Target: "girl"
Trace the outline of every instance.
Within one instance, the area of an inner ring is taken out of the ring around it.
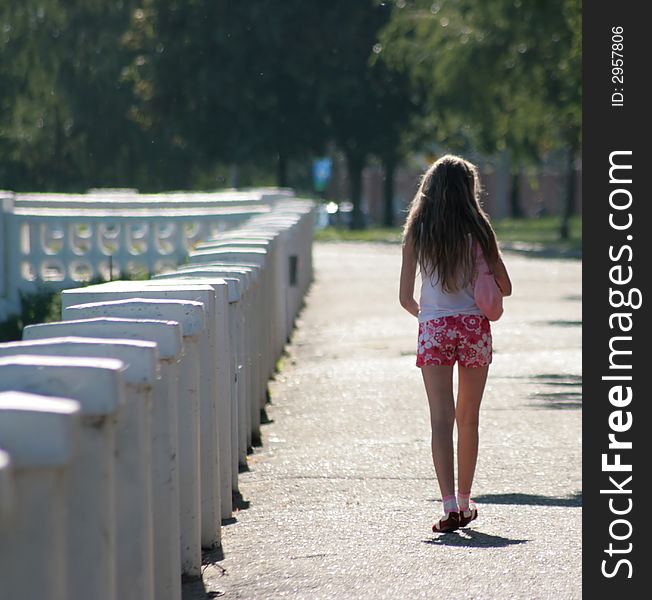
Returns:
[[[435,162],[426,172],[410,207],[404,230],[399,296],[401,305],[419,320],[419,333],[416,365],[421,369],[430,408],[433,461],[442,496],[445,514],[431,528],[436,532],[449,532],[465,526],[478,517],[478,511],[470,496],[477,458],[479,409],[492,356],[490,322],[481,312],[474,300],[475,252],[481,250],[504,297],[511,295],[511,282],[499,252],[495,234],[479,202],[479,181],[476,167],[458,156],[446,155]],[[453,427],[456,421],[457,427],[458,492],[456,497],[454,484]],[[414,300],[415,273],[419,265],[422,281],[420,303]],[[458,361],[458,385],[456,406],[453,395],[453,364]]]

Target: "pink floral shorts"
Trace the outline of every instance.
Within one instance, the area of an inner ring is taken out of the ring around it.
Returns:
[[[457,359],[462,367],[483,367],[489,365],[492,360],[492,340],[489,320],[481,315],[455,315],[434,319],[419,323],[419,330],[416,367],[422,367],[428,365],[441,365],[452,366]]]

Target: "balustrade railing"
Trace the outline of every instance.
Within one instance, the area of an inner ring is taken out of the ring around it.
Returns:
[[[25,327],[22,341],[0,345],[0,598],[40,599],[45,591],[53,600],[99,598],[106,600],[180,600],[182,575],[194,577],[201,575],[201,550],[222,546],[221,522],[232,517],[232,498],[238,491],[238,475],[254,445],[260,442],[261,413],[267,400],[267,384],[291,331],[312,277],[312,239],[315,204],[274,190],[194,198],[182,206],[179,193],[167,203],[120,190],[94,192],[89,207],[78,197],[6,196],[0,250],[4,299],[41,281],[62,288],[62,320]],[[148,271],[167,271],[144,281],[117,280],[85,286],[80,285],[101,273],[101,263],[113,256],[116,277],[130,261],[141,261]]]

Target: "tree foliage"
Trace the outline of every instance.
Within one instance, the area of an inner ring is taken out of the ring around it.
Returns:
[[[396,69],[408,71],[423,94],[423,101],[428,104],[428,134],[445,146],[462,149],[471,145],[485,153],[508,150],[521,161],[535,162],[551,150],[573,144],[578,148],[580,131],[581,57],[581,16],[579,0],[553,0],[543,3],[536,0],[440,0],[434,1],[400,2],[403,7],[383,33],[389,63]]]
[[[150,190],[218,183],[214,174],[233,165],[276,176],[277,183],[290,185],[289,165],[335,149],[346,156],[357,223],[361,224],[362,169],[372,155],[381,160],[386,172],[387,214],[391,216],[392,172],[408,153],[437,144],[456,151],[510,152],[516,164],[535,164],[553,150],[564,150],[572,161],[580,147],[581,10],[579,0],[491,0],[358,0],[302,0],[238,2],[234,0],[26,0],[0,4],[0,187],[16,189],[82,189],[93,186],[127,186]]]
[[[101,0],[27,0],[23,2],[5,2],[0,5],[0,76],[4,84],[0,87],[0,174],[3,186],[18,189],[75,189],[90,185],[112,185],[127,184],[135,178],[133,166],[138,163],[134,153],[138,132],[125,115],[131,100],[131,89],[121,83],[121,73],[128,58],[118,39],[127,24],[130,7],[129,1],[109,2]]]
[[[131,27],[124,39],[136,55],[127,73],[139,99],[131,112],[140,125],[171,147],[193,157],[193,163],[208,166],[216,161],[230,162],[281,161],[319,151],[326,141],[323,93],[324,81],[321,71],[323,48],[321,44],[323,11],[327,10],[330,3],[323,0],[308,3],[295,0],[280,3],[264,0],[253,2],[144,0],[144,7],[135,11]]]

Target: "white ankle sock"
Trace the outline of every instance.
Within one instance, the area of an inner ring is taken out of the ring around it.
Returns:
[[[444,507],[444,511],[447,513],[452,512],[459,512],[459,510],[456,498],[453,494],[448,496],[444,496],[442,499]]]
[[[469,507],[471,492],[463,493],[458,491],[457,498],[457,503],[460,511],[469,511]]]

